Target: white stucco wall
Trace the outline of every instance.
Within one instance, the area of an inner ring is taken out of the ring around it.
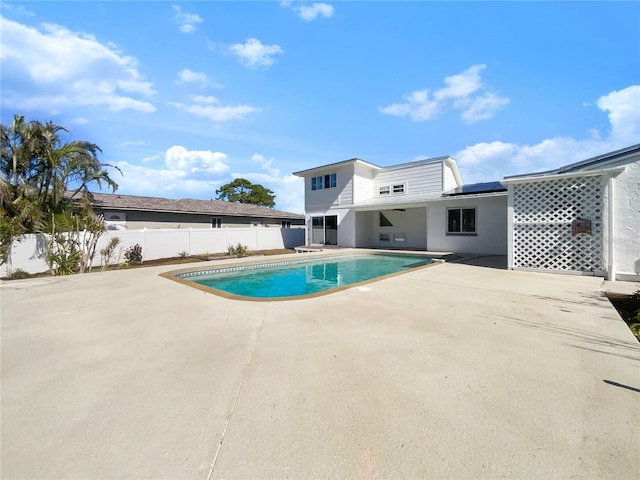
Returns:
[[[370,237],[370,246],[385,248],[427,248],[427,227],[426,222],[427,210],[425,206],[418,208],[408,208],[403,211],[393,210],[389,210],[373,211],[370,220],[372,223],[372,233]],[[382,213],[393,226],[380,226],[380,213]],[[390,241],[380,241],[380,233],[389,234]],[[398,235],[402,235],[406,241],[403,242],[398,240]]]
[[[624,171],[614,179],[614,263],[616,275],[616,280],[640,281],[640,159],[636,157],[635,161],[627,163]],[[608,251],[608,236],[605,234],[605,251]]]
[[[427,247],[429,251],[439,251],[499,255],[507,255],[507,194],[502,195],[483,197],[456,197],[431,203],[428,208],[427,219]],[[476,235],[447,235],[447,208],[467,208],[476,207]]]

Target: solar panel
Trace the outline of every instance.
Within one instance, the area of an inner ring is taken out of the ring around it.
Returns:
[[[458,187],[449,191],[444,194],[445,196],[462,195],[474,194],[487,193],[491,193],[495,192],[506,191],[506,189],[498,180],[493,182],[486,182],[473,184],[469,184]]]

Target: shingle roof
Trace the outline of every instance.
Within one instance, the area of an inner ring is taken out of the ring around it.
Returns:
[[[304,215],[281,211],[249,204],[233,203],[220,200],[172,199],[114,194],[92,193],[94,199],[92,203],[92,207],[104,210],[116,210],[179,213],[255,217],[298,219],[303,220]]]

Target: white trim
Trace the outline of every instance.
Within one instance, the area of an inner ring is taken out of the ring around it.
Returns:
[[[510,270],[517,271],[547,273],[564,275],[579,276],[604,276],[604,272],[597,271],[591,272],[587,272],[571,270],[558,270],[552,269],[534,268],[514,267]]]
[[[616,276],[615,261],[615,250],[614,246],[615,238],[615,207],[614,184],[614,177],[612,174],[608,179],[608,251],[607,280],[615,280]]]
[[[640,282],[640,274],[634,273],[627,273],[620,272],[616,273],[616,278],[612,280],[619,281]]]
[[[514,240],[513,207],[513,185],[508,185],[507,210],[507,269],[513,269],[514,261],[514,245],[513,238]]]
[[[500,181],[503,184],[529,183],[553,180],[565,178],[598,176],[605,174],[617,175],[625,170],[624,166],[618,167],[606,169],[602,169],[591,171],[582,171],[559,174],[550,174],[513,178],[507,178]]]
[[[458,201],[468,199],[481,198],[494,197],[507,196],[509,191],[501,191],[499,192],[480,193],[474,194],[463,194],[443,196],[429,200],[431,202],[454,201]]]

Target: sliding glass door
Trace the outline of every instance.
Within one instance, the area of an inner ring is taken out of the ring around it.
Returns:
[[[328,216],[322,217],[312,217],[311,244],[332,245],[337,245],[337,239],[338,225],[337,216]]]

